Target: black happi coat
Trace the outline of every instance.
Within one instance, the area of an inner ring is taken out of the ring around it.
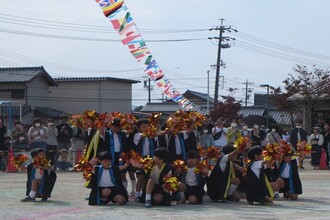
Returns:
[[[110,150],[109,149],[109,147],[107,147],[107,142],[106,144],[105,136],[103,139],[100,135],[98,142],[97,150],[94,152],[94,148],[91,149],[91,152],[89,156],[88,161],[89,161],[93,158],[95,152],[95,154],[96,156],[101,152]],[[90,147],[91,142],[98,129],[94,129],[94,127],[90,132],[89,136],[88,134],[87,137],[87,151],[86,151],[87,153]]]
[[[186,156],[187,150],[185,144],[183,133],[179,133],[177,134],[179,139],[181,150],[181,157],[183,158],[178,158],[178,156],[176,154],[176,148],[175,139],[175,135],[169,135],[168,146],[167,146],[172,158],[172,160],[178,160],[176,159],[186,160]]]
[[[92,189],[89,198],[89,205],[101,205],[102,203],[100,199],[101,198],[100,195],[101,193],[99,189],[98,184],[101,178],[100,171],[100,170],[104,168],[101,166],[95,166],[95,172],[92,176],[91,181],[88,187]],[[119,194],[125,197],[125,200],[128,201],[128,195],[126,190],[122,183],[119,167],[113,166],[108,169],[112,169],[113,171],[115,182],[114,184],[117,189],[118,193]]]
[[[37,196],[40,196],[44,198],[48,198],[51,197],[51,194],[55,184],[57,176],[54,170],[49,170],[43,169],[43,176],[42,180],[37,192]],[[38,171],[34,168],[32,163],[27,166],[27,177],[26,190],[26,194],[28,197],[31,190],[32,184],[32,180],[34,180],[34,174]]]
[[[269,185],[268,187],[266,183],[267,182],[268,182],[267,176],[265,175],[264,168],[260,168],[259,179],[256,175],[251,168],[253,162],[251,162],[248,167],[246,175],[247,184],[246,187],[246,195],[247,201],[252,202],[259,202],[263,203],[265,202],[265,198],[266,196],[271,197],[273,197],[273,192]]]
[[[230,177],[231,172],[230,170],[231,166],[234,166],[232,161],[228,160],[225,171],[223,173],[220,167],[220,162],[223,157],[221,157],[217,162],[207,180],[207,195],[208,193],[210,199],[214,201],[225,199],[227,198],[227,194],[228,188],[230,185],[230,181],[228,181],[231,176]]]
[[[298,194],[302,194],[302,186],[298,171],[298,167],[297,160],[295,159],[293,160],[291,160],[289,164],[290,168],[290,172],[289,183],[290,193]],[[282,162],[279,167],[280,175],[281,176],[286,164],[285,162]]]
[[[156,143],[154,139],[155,138],[144,137],[142,138],[141,138],[136,146],[135,145],[136,152],[143,156],[143,144],[144,146],[145,139],[148,139],[149,143],[150,156],[149,154],[149,156],[152,157],[154,156],[154,152],[157,147]],[[144,155],[145,156],[146,156],[148,155]]]
[[[187,139],[184,140],[185,145],[186,149],[186,152],[193,151],[197,151],[197,137],[195,132],[193,131],[189,133]]]

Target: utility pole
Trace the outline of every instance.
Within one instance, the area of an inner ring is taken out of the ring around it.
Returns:
[[[148,103],[151,103],[151,84],[150,86],[151,82],[150,77],[148,80]]]
[[[245,92],[245,106],[247,106],[247,101],[249,96],[248,93],[253,91],[252,90],[251,88],[250,90],[248,86],[251,85],[253,85],[253,83],[249,83],[248,80],[247,78],[246,83],[243,83],[246,85]]]
[[[267,89],[267,117],[266,121],[267,125],[267,128],[269,128],[269,102],[270,88],[273,89],[275,88],[273,87],[268,84],[263,84],[259,86],[262,87],[266,87]]]
[[[246,82],[246,86],[245,99],[245,107],[247,107],[248,91],[248,79]]]
[[[209,101],[209,72],[210,72],[208,69],[207,74],[207,114],[209,115],[210,114]]]
[[[221,49],[230,48],[230,45],[227,43],[222,43],[225,41],[231,41],[235,40],[235,38],[223,36],[223,33],[232,31],[237,32],[237,30],[232,28],[231,26],[224,26],[223,23],[224,19],[220,19],[221,23],[221,25],[214,28],[209,29],[210,31],[217,30],[219,31],[219,37],[209,37],[209,39],[218,39],[218,48],[217,59],[216,70],[215,85],[214,104],[214,108],[217,106],[219,94],[219,83],[220,73],[220,69],[222,65],[221,60]]]

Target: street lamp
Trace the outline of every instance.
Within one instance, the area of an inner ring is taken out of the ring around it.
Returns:
[[[259,86],[262,87],[267,87],[267,114],[266,118],[267,116],[266,121],[267,125],[267,129],[269,129],[269,88],[270,88],[269,84],[263,84]]]

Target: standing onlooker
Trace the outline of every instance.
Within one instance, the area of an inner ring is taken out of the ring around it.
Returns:
[[[47,128],[47,141],[46,156],[48,160],[52,161],[54,166],[56,171],[56,164],[57,146],[57,139],[58,133],[57,129],[54,125],[54,121],[52,119],[48,119]]]
[[[222,152],[223,147],[226,146],[227,146],[227,130],[223,125],[223,121],[220,119],[218,119],[215,124],[215,126],[212,130],[212,134],[214,141],[215,146],[219,148]]]
[[[313,130],[313,132],[310,137],[308,142],[310,143],[312,147],[311,156],[311,163],[315,170],[316,169],[318,168],[320,164],[320,160],[322,151],[323,140],[323,136],[324,135],[320,134],[320,128],[318,127],[314,127]]]
[[[281,140],[281,136],[275,131],[277,131],[276,126],[272,126],[271,128],[271,132],[268,133],[266,137],[266,140],[268,144],[279,144]]]
[[[45,150],[47,146],[46,139],[47,141],[47,131],[45,127],[43,126],[41,121],[39,118],[35,118],[33,121],[33,126],[29,129],[28,134],[28,139],[31,146],[31,149],[41,149]]]
[[[13,140],[13,142],[12,146],[15,152],[24,151],[26,152],[29,151],[29,143],[24,133],[22,132],[15,134],[16,138],[16,139]]]
[[[324,140],[322,148],[325,150],[326,156],[326,163],[329,168],[329,159],[330,137],[330,122],[326,122],[324,125],[324,127],[323,136]]]
[[[200,146],[204,148],[205,149],[210,147],[214,145],[213,135],[212,137],[212,135],[208,133],[208,129],[207,126],[203,126],[202,129],[202,134],[201,134],[199,139],[200,141]]]
[[[241,137],[241,132],[238,128],[237,125],[238,127],[237,120],[235,119],[233,119],[231,123],[231,125],[228,129],[227,127],[227,140],[228,144],[233,145],[236,140]]]
[[[307,143],[307,136],[306,132],[302,127],[303,123],[302,120],[297,120],[295,124],[297,126],[291,130],[290,135],[290,142],[295,149],[297,149],[298,148],[297,143],[300,141],[306,141]],[[304,169],[303,165],[301,163],[301,168]],[[303,160],[300,162],[303,163]]]
[[[67,123],[68,121],[68,117],[66,116],[62,116],[61,119],[61,124],[57,125],[56,127],[58,131],[57,141],[58,143],[58,149],[64,149],[69,150],[69,149],[71,146],[71,139],[73,136],[73,134],[71,126]]]
[[[20,133],[22,133],[26,135],[26,134],[23,127],[21,122],[18,120],[17,119],[14,123],[14,128],[11,132],[11,137],[14,141],[15,140],[17,139],[17,135]]]
[[[244,122],[242,122],[241,127],[242,125],[241,134],[242,137],[246,137],[250,138],[251,134],[249,130],[248,129],[248,125]]]
[[[5,167],[6,149],[5,142],[5,135],[7,131],[6,126],[3,125],[3,120],[1,115],[0,118],[0,169],[4,171],[5,171],[6,168]]]
[[[297,120],[295,124],[297,126],[291,130],[290,135],[290,142],[295,149],[297,149],[297,145],[298,141],[307,141],[307,136],[306,132],[302,127],[303,123],[302,120]]]
[[[203,123],[203,125],[198,128],[199,133],[202,134],[202,129],[205,125],[206,126],[209,134],[213,133],[212,132],[212,130],[214,126],[212,123],[212,119],[211,119],[210,115],[205,115],[205,119]]]
[[[251,130],[251,135],[252,145],[255,146],[261,146],[261,144],[265,139],[266,135],[265,132],[261,129],[260,128],[258,123],[254,123],[253,128],[252,132]]]

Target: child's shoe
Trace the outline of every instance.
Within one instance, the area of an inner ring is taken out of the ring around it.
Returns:
[[[26,198],[19,200],[22,202],[28,202],[35,201],[35,198],[32,198],[28,196]]]
[[[146,200],[145,204],[145,208],[151,208],[152,207],[151,200]]]

